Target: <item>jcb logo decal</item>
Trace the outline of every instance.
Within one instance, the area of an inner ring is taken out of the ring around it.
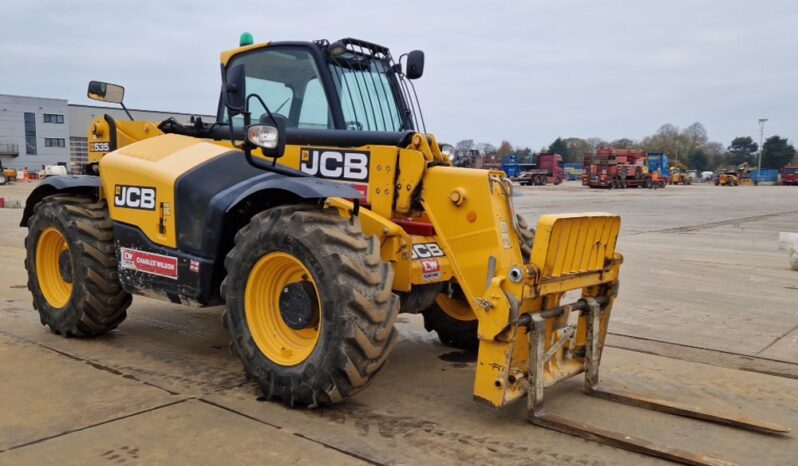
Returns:
[[[369,152],[349,151],[340,151],[321,149],[302,149],[300,160],[300,171],[317,177],[345,181],[363,182],[368,181],[369,169]]]
[[[118,207],[145,210],[155,210],[156,200],[156,192],[155,188],[134,186],[116,185],[115,187],[114,206]]]
[[[412,251],[412,259],[425,259],[439,257],[443,257],[445,254],[437,243],[421,243],[413,245]]]

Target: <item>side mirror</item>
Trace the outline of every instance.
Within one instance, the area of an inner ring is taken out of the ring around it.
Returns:
[[[112,103],[122,103],[124,95],[124,87],[114,84],[97,81],[90,81],[88,87],[87,95],[90,99]]]
[[[438,145],[442,154],[446,156],[449,160],[451,160],[455,157],[456,153],[455,147],[449,144],[443,144]]]
[[[406,63],[406,67],[405,74],[408,79],[416,79],[420,78],[423,74],[424,66],[424,52],[420,50],[415,50],[408,53]]]
[[[229,111],[231,117],[237,114],[244,112],[246,103],[246,92],[245,69],[243,63],[229,67],[225,74],[225,81],[223,84],[223,91],[225,98],[225,104]]]
[[[280,158],[284,153],[287,138],[286,131],[286,119],[281,115],[274,114],[274,121],[266,114],[262,115],[258,124],[249,125],[246,129],[246,142],[251,145],[261,148],[263,155],[267,157]]]

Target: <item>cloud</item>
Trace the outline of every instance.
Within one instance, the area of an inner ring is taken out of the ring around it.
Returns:
[[[419,48],[427,53],[426,74],[417,84],[428,128],[442,140],[454,142],[465,137],[497,143],[503,139],[537,148],[559,136],[644,137],[665,122],[683,126],[699,120],[709,128],[711,138],[727,144],[736,135],[756,135],[758,117],[769,117],[767,132],[796,140],[798,92],[798,3],[788,0],[759,3],[744,1],[550,1],[486,2],[482,1],[392,2],[369,1],[209,2],[179,0],[166,2],[27,1],[4,5],[4,26],[0,31],[0,93],[69,98],[70,103],[86,103],[85,85],[92,78],[121,83],[127,87],[126,101],[130,107],[214,114],[219,92],[219,52],[236,46],[241,31],[252,31],[257,41],[357,37],[388,45],[396,54]]]

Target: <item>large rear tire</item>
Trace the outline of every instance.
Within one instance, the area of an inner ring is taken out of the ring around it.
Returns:
[[[477,350],[479,343],[477,335],[478,320],[471,310],[458,285],[454,284],[451,296],[443,292],[432,305],[423,311],[425,329],[430,332],[435,331],[438,335],[439,339],[444,345],[466,350]],[[530,259],[535,236],[535,230],[529,227],[525,219],[520,215],[516,215],[521,236],[520,241],[521,251],[524,262],[528,263]]]
[[[26,252],[25,266],[28,274],[28,287],[33,296],[33,306],[39,312],[41,323],[49,327],[57,335],[82,337],[100,335],[108,332],[117,327],[126,317],[126,310],[133,299],[122,287],[119,280],[112,228],[105,201],[97,201],[92,198],[72,195],[55,195],[46,198],[37,205],[28,223],[28,234],[25,240]]]
[[[435,331],[441,343],[447,346],[467,350],[477,350],[479,343],[477,335],[478,320],[471,310],[459,287],[455,285],[455,291],[451,297],[442,293],[432,305],[422,312],[424,320],[425,329],[430,332]]]
[[[285,405],[315,407],[337,403],[362,390],[383,365],[398,339],[394,324],[399,308],[399,298],[392,292],[393,268],[381,260],[379,239],[363,235],[358,218],[352,224],[332,209],[324,210],[314,206],[286,206],[271,209],[257,215],[235,236],[235,246],[226,257],[225,264],[228,274],[222,286],[222,293],[226,300],[224,323],[232,337],[231,349],[242,361],[246,374],[257,382],[266,398],[281,400]]]

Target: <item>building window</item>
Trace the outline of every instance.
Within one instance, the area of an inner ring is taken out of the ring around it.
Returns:
[[[80,174],[84,165],[88,163],[88,137],[78,137],[70,136],[70,158],[72,170],[71,170],[73,174]]]
[[[66,147],[64,138],[45,138],[45,146],[48,147]]]
[[[25,112],[24,115],[25,137],[26,141],[26,154],[31,155],[36,155],[37,153],[36,126],[35,113]]]
[[[64,124],[64,116],[60,114],[48,114],[46,113],[43,115],[44,119],[44,123]]]

